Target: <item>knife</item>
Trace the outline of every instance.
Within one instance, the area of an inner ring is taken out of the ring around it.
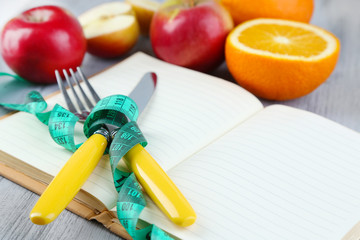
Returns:
[[[44,225],[53,221],[66,207],[79,191],[82,186],[95,168],[104,153],[112,133],[102,127],[92,135],[70,158],[60,171],[54,178],[40,197],[30,213],[30,218],[33,223],[40,225]],[[145,191],[158,207],[176,224],[182,226],[188,226],[194,223],[196,219],[196,214],[190,204],[172,181],[158,164],[146,150],[140,144],[136,144],[123,158],[128,167],[135,175]],[[146,73],[129,96],[137,103],[140,114],[147,104],[156,88],[156,73]]]

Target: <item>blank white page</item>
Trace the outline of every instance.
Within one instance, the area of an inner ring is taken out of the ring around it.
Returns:
[[[186,228],[175,227],[152,205],[147,208],[141,217],[147,221],[152,222],[183,239],[238,239],[261,240],[265,239],[318,240],[340,240],[360,219],[360,134],[311,113],[283,106],[272,106],[265,109],[205,149],[170,170],[169,175],[182,190],[196,211],[198,218],[194,225]]]
[[[151,100],[139,119],[138,123],[148,142],[147,150],[157,161],[166,170],[191,155],[258,111],[262,109],[261,103],[252,95],[237,85],[212,76],[172,65],[141,53],[137,53],[119,64],[91,78],[90,81],[101,97],[117,94],[129,94],[145,73],[151,71],[156,73],[158,77],[158,82],[156,90]],[[5,152],[53,176],[57,173],[69,158],[72,153],[59,146],[51,139],[46,126],[41,123],[33,116],[27,113],[17,113],[0,121],[0,150]],[[116,194],[108,161],[108,156],[104,158],[82,188],[99,199],[110,209],[116,204]],[[47,100],[50,111],[56,102],[66,108],[62,95],[58,94]],[[81,135],[81,123],[77,132]]]

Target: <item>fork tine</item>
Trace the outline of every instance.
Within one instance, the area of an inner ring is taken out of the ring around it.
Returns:
[[[63,68],[63,72],[66,80],[71,89],[76,100],[78,104],[79,109],[83,112],[83,111],[87,111],[86,110],[83,104],[77,94],[69,77],[66,70],[64,69]]]
[[[70,99],[69,95],[68,95],[65,87],[63,83],[63,79],[62,79],[58,70],[55,70],[55,74],[56,76],[57,82],[62,93],[65,99],[67,105],[70,111],[74,113],[77,112],[76,108],[75,108]]]
[[[79,81],[72,68],[69,69],[69,70],[73,79],[75,80],[85,101],[90,110],[94,107],[94,106],[89,99],[82,88]]]
[[[100,101],[100,98],[92,87],[83,73],[80,67],[77,67],[77,71],[79,74],[81,78],[85,83],[93,96],[93,98],[94,98],[96,102]]]

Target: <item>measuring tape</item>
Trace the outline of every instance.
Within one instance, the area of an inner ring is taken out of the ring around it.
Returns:
[[[141,212],[146,205],[146,201],[140,185],[133,173],[123,172],[116,168],[122,157],[136,144],[140,144],[145,147],[147,143],[136,122],[139,113],[136,104],[131,98],[121,95],[114,95],[101,99],[91,112],[84,124],[84,132],[85,136],[90,137],[94,132],[102,127],[106,124],[117,127],[116,134],[108,147],[108,151],[110,156],[110,163],[115,187],[118,193],[117,206],[117,215],[119,220],[131,237],[136,240],[145,239],[167,240],[172,238],[162,230],[154,225],[150,225],[145,228],[137,230],[136,225]],[[0,105],[10,109],[27,112],[36,116],[42,122],[48,126],[50,134],[56,143],[69,150],[75,152],[78,147],[82,144],[75,144],[74,135],[74,131],[75,125],[79,118],[64,108],[57,104],[54,107],[50,112],[42,112],[47,108],[47,104],[39,92],[33,90],[27,96],[24,104],[8,104],[0,103]]]

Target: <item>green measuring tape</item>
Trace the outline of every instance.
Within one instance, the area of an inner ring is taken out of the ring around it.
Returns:
[[[167,240],[172,238],[162,230],[154,225],[150,225],[142,229],[137,229],[136,227],[140,214],[146,205],[146,201],[140,185],[133,173],[123,172],[116,168],[122,157],[134,146],[139,143],[144,147],[148,145],[136,122],[139,113],[136,104],[131,98],[121,95],[114,95],[101,99],[94,108],[87,119],[84,124],[84,132],[85,136],[89,137],[97,130],[104,126],[104,124],[116,127],[113,139],[107,149],[110,156],[110,163],[115,187],[118,193],[117,206],[117,211],[118,219],[132,238],[136,240],[145,239]],[[0,103],[0,105],[10,109],[27,112],[36,116],[42,122],[47,125],[51,136],[56,143],[69,150],[75,152],[78,147],[82,144],[75,144],[74,135],[74,131],[75,125],[79,118],[61,106],[56,104],[52,110],[48,112],[43,112],[47,107],[47,103],[37,91],[32,91],[27,96],[24,104],[10,104]],[[14,76],[10,74],[5,74],[8,76]]]
[[[23,81],[27,81],[21,77],[20,76],[7,73],[3,72],[0,72],[0,76],[9,76],[15,79]]]

